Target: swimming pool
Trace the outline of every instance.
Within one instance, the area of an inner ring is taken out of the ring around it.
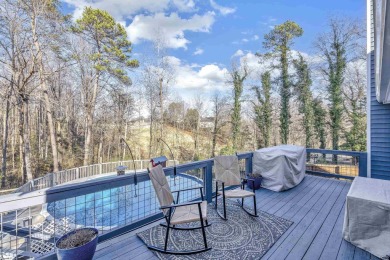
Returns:
[[[93,226],[97,228],[102,232],[114,229],[142,219],[160,212],[158,202],[150,180],[138,182],[138,185],[131,184],[116,188],[113,188],[71,198],[48,203],[46,208],[48,217],[67,225],[74,226],[71,228],[86,226]],[[181,173],[176,176],[176,181],[172,176],[167,176],[172,191],[194,187],[203,186],[203,180],[191,175]],[[180,202],[193,200],[200,197],[199,190],[180,192]]]

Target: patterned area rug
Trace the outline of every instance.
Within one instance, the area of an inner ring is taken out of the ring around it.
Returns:
[[[206,252],[186,256],[165,254],[153,251],[160,259],[254,259],[260,259],[294,222],[260,211],[258,218],[252,217],[245,213],[235,201],[227,200],[227,221],[221,219],[217,214],[212,204],[208,204],[208,220],[211,226],[206,228],[207,245],[213,249]],[[191,231],[171,230],[167,249],[179,251],[194,250],[204,248],[202,233],[200,229]],[[163,248],[166,228],[159,225],[144,231],[137,234],[145,244],[156,246]],[[195,222],[187,225],[198,226],[200,222]],[[222,205],[218,205],[218,209],[222,209]]]

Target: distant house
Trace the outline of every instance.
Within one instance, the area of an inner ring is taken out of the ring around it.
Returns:
[[[205,118],[201,118],[200,125],[203,128],[212,128],[214,125],[214,117],[203,117]]]

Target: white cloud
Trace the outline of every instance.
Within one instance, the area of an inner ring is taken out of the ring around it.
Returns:
[[[224,7],[220,5],[217,4],[214,0],[210,0],[210,4],[213,9],[218,10],[221,14],[225,16],[226,15],[234,13],[237,10],[234,8]]]
[[[196,9],[195,4],[193,0],[173,0],[172,2],[173,4],[179,11],[184,12],[191,12],[196,11]]]
[[[168,17],[163,13],[159,13],[149,16],[141,14],[135,16],[131,24],[127,27],[127,31],[129,38],[132,42],[137,43],[143,40],[148,40],[152,41],[157,39],[158,35],[163,35],[167,48],[182,48],[187,49],[187,44],[191,42],[185,38],[184,31],[201,32],[210,32],[211,27],[215,20],[213,12],[208,12],[203,15],[196,14],[188,19],[183,19],[176,13],[171,13]]]
[[[243,38],[239,41],[234,41],[231,43],[236,45],[240,44],[244,44],[247,43],[251,41],[255,41],[259,39],[259,36],[258,35],[254,35],[252,36],[248,35],[248,37],[247,38]],[[249,34],[250,33],[243,32],[241,33],[245,35]]]
[[[74,14],[74,18],[79,18],[83,11],[84,7],[89,6],[100,9],[108,11],[116,20],[125,20],[138,12],[144,11],[151,12],[161,12],[168,9],[170,4],[170,0],[144,0],[140,1],[128,0],[109,0],[111,1],[103,0],[62,0],[66,3],[74,7],[75,7]],[[191,1],[175,0],[172,4],[175,5],[175,2],[193,2]]]
[[[227,70],[225,69],[220,69],[217,65],[211,64],[203,67],[202,67],[198,73],[198,75],[202,78],[206,79],[213,82],[220,82],[224,80],[227,73]]]
[[[233,57],[239,57],[244,56],[244,52],[240,49],[236,51],[232,56]]]
[[[228,72],[226,68],[222,68],[214,64],[209,64],[202,66],[195,64],[186,64],[176,57],[170,56],[169,59],[170,63],[173,67],[175,72],[175,82],[173,87],[178,90],[182,91],[207,90],[211,90],[223,88],[225,84]]]
[[[197,10],[194,0],[140,0],[136,1],[132,0],[109,0],[111,1],[103,0],[64,0],[62,1],[74,7],[75,9],[73,13],[75,19],[80,17],[85,7],[90,6],[94,8],[97,8],[108,11],[115,19],[120,21],[132,18],[132,16],[140,12],[154,13],[167,11],[171,8],[180,12],[193,12]]]
[[[174,68],[176,68],[180,66],[181,62],[182,61],[178,58],[173,56],[167,56],[166,59],[168,64],[169,64]]]
[[[269,17],[264,20],[259,23],[265,26],[263,27],[267,27],[267,28],[272,30],[272,28],[273,30],[276,24],[277,20],[277,19],[273,17]]]
[[[196,48],[195,53],[194,51],[193,55],[200,55],[204,53],[204,50],[200,48]]]

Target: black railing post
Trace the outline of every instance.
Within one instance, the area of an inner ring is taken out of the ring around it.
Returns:
[[[253,154],[252,152],[251,156],[246,158],[245,161],[245,173],[247,174],[252,173],[252,164]]]
[[[358,176],[361,177],[367,177],[367,154],[362,152],[363,153],[360,153],[358,161],[359,165],[359,171]]]
[[[208,161],[210,162],[207,162],[207,166],[206,166],[204,171],[205,173],[204,180],[205,178],[205,193],[207,202],[210,203],[212,202],[212,166],[213,162],[212,161]]]

